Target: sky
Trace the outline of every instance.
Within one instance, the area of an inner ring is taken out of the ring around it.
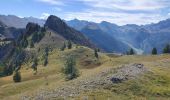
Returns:
[[[164,20],[170,18],[170,0],[0,0],[0,14],[3,15],[15,15],[21,17],[30,17],[30,16],[38,18],[44,19],[48,18],[49,15],[55,15],[65,20],[70,20],[75,19],[91,21],[96,22],[98,23],[102,21],[106,21],[120,25],[131,24],[136,24],[141,25],[153,23],[156,23],[162,20]]]

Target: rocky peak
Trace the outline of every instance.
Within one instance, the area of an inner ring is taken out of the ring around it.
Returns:
[[[41,28],[38,24],[29,22],[26,26],[26,31],[27,35],[29,35],[35,32],[38,32]]]
[[[47,20],[45,24],[45,27],[47,27],[59,33],[63,33],[64,31],[68,26],[67,27],[66,23],[56,16],[52,15],[50,15]]]
[[[54,31],[58,34],[59,34],[65,38],[65,39],[70,40],[75,43],[78,44],[86,46],[93,47],[93,46],[89,41],[83,34],[76,30],[70,27],[62,20],[56,16],[52,15],[50,15],[47,20],[45,24],[45,27]]]

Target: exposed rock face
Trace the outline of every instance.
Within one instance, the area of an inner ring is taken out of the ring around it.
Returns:
[[[53,98],[64,97],[64,98],[72,96],[78,96],[81,92],[86,91],[88,91],[96,89],[110,89],[110,86],[111,88],[113,84],[117,84],[122,82],[123,81],[124,81],[136,78],[148,71],[148,69],[142,64],[131,64],[127,65],[124,65],[120,67],[117,69],[108,69],[94,76],[88,77],[82,80],[73,80],[73,81],[66,84],[63,84],[63,86],[52,91],[44,91],[44,90],[39,93],[34,97],[29,97],[25,96],[21,98],[24,100],[25,99],[44,100],[47,100]]]
[[[68,26],[67,25],[66,23],[59,18],[53,15],[50,15],[45,24],[45,27],[47,27],[52,30],[64,37],[65,39],[70,40],[75,43],[78,44],[86,46],[93,47],[93,46],[90,42],[83,34]]]
[[[41,29],[39,25],[35,23],[30,23],[32,22],[28,23],[26,27],[26,31],[27,35],[29,35],[35,32],[41,31],[39,30]]]

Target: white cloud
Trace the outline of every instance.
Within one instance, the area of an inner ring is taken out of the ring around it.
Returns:
[[[62,9],[58,7],[54,7],[54,10],[58,11],[62,11]]]
[[[166,7],[170,7],[170,0],[71,0],[39,0],[39,1],[55,5],[54,10],[64,12],[60,15],[65,19],[68,20],[76,18],[83,20],[94,21],[94,22],[107,21],[121,25],[128,24],[140,24],[138,25],[145,24],[154,23],[168,18],[169,16],[170,18],[170,14],[166,13],[167,14],[162,14],[164,10],[161,9],[166,9]],[[44,19],[47,18],[48,14],[42,14],[42,18]],[[76,8],[76,12],[74,11],[73,12],[71,7],[75,7],[74,9]],[[69,9],[67,10],[63,9],[62,7],[68,7]],[[60,8],[56,5],[64,5]],[[81,9],[81,11],[78,11],[78,9]],[[79,8],[82,6],[84,8]],[[74,6],[72,5],[73,3],[74,5]],[[78,4],[78,6],[75,5]]]
[[[170,13],[168,13],[168,16],[170,16]]]
[[[137,25],[146,24],[155,23],[168,18],[169,16],[162,15],[162,9],[170,6],[170,1],[166,0],[77,0],[75,1],[80,1],[89,6],[89,8],[83,11],[79,12],[69,12],[65,13],[65,19],[69,20],[72,19],[77,18],[83,20],[94,21],[96,22],[107,21],[121,25],[128,24],[139,24]]]
[[[24,17],[19,15],[18,17],[20,18],[24,18]]]
[[[38,1],[50,4],[55,5],[63,5],[65,4],[61,1],[63,0],[38,0]]]
[[[111,9],[118,8],[116,9],[129,10],[153,10],[162,8],[169,5],[167,4],[170,4],[170,2],[167,2],[167,0],[77,0],[79,1],[83,1],[84,3],[93,7],[107,8]]]
[[[42,13],[40,17],[40,19],[46,19],[51,15],[48,13]]]
[[[119,25],[132,24],[136,24],[140,25],[153,23],[155,22],[159,22],[161,20],[165,19],[165,18],[158,14],[147,14],[147,17],[146,15],[142,13],[136,14],[120,13],[115,12],[103,11],[88,10],[84,12],[78,12],[72,13],[74,12],[68,13],[65,14],[65,18],[66,20],[70,20],[76,18],[80,19],[81,20],[86,20],[91,21],[98,22],[98,23],[102,21],[107,21],[118,24]]]

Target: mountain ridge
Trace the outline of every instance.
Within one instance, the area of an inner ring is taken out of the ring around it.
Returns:
[[[158,49],[158,53],[162,53],[162,48],[166,46],[165,45],[170,43],[170,39],[169,41],[170,35],[170,19],[165,20],[159,22],[159,23],[143,25],[127,24],[128,25],[119,26],[115,24],[104,21],[100,23],[96,23],[103,32],[108,33],[105,35],[108,35],[113,37],[120,41],[124,42],[125,44],[129,44],[133,47],[135,47],[132,49],[138,49],[143,50],[145,54],[151,53],[152,48],[156,47]],[[76,28],[76,26],[74,26],[74,21],[69,21],[68,24],[73,27]],[[91,23],[92,22],[90,22],[86,24],[86,26]],[[81,21],[79,21],[79,25],[81,25]],[[138,53],[137,50],[136,52]],[[79,31],[81,31],[80,29]],[[164,35],[161,35],[162,34]],[[156,40],[158,41],[155,41]],[[165,41],[162,41],[163,40]]]
[[[107,35],[110,36],[115,39],[124,43],[124,45],[130,44],[135,49],[139,49],[143,50],[146,54],[150,53],[152,48],[156,47],[161,54],[162,50],[162,46],[163,48],[165,45],[170,43],[170,40],[168,39],[170,35],[170,19],[168,19],[155,23],[143,25],[129,24],[120,26],[113,23],[107,22],[108,21],[103,21],[100,23],[91,22],[83,20],[73,19],[75,20],[65,21],[63,21],[67,23],[67,25],[83,33],[82,30],[84,30],[85,27],[90,24],[96,24],[98,25],[98,29],[104,32],[106,36]],[[38,19],[32,17],[28,17],[24,19],[28,19],[27,18],[38,20]],[[19,21],[20,19],[19,23],[22,23],[22,20],[23,19],[18,17]],[[7,17],[11,17],[14,15],[8,15],[10,16],[5,16]],[[106,51],[110,51],[112,50],[106,49],[104,50]],[[37,22],[33,20],[32,20],[31,22]],[[0,17],[0,22],[1,20],[1,18],[2,14]],[[155,40],[160,40],[158,41],[153,41]],[[110,48],[110,46],[106,47],[109,48]],[[90,37],[85,36],[88,38]],[[22,25],[21,25],[22,27],[24,26]],[[18,16],[13,16],[16,17]],[[6,24],[5,22],[4,24]],[[40,24],[42,24],[41,22]],[[103,49],[102,47],[101,49]],[[122,51],[121,53],[123,53]],[[45,25],[45,22],[44,23]],[[14,24],[13,25],[14,27]],[[162,34],[164,35],[161,35]],[[162,41],[163,40],[165,41]]]

